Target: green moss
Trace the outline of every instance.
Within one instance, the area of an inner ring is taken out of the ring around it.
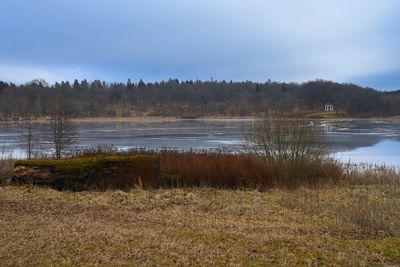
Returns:
[[[99,157],[77,158],[56,160],[50,159],[28,160],[18,160],[15,164],[15,166],[40,167],[48,167],[52,169],[57,172],[64,173],[76,173],[89,172],[94,171],[100,168],[105,166],[109,163],[116,163],[127,164],[135,166],[135,165],[139,166],[146,163],[149,164],[156,164],[159,158],[155,155],[135,155],[133,156],[115,156]]]

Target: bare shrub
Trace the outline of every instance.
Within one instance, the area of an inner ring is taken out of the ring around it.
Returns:
[[[329,157],[328,148],[328,144],[325,139],[323,128],[317,126],[310,120],[302,118],[290,119],[292,120],[272,119],[267,119],[260,123],[254,125],[249,134],[245,136],[246,141],[245,150],[250,156],[267,165],[271,172],[271,174],[283,184],[290,185],[309,183],[314,183],[318,180],[325,179],[337,180],[341,178],[342,174],[339,164]]]
[[[247,143],[246,147],[247,151],[265,161],[269,163],[274,163],[284,161],[296,165],[304,161],[309,161],[326,159],[328,155],[328,143],[325,141],[323,128],[317,126],[310,120],[302,118],[289,119],[291,120],[273,119],[269,119],[265,120],[259,124],[254,125],[250,135],[247,136]]]

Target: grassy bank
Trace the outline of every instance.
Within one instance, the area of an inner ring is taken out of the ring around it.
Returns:
[[[0,187],[0,259],[2,266],[63,265],[147,265],[151,266],[170,265],[256,265],[329,265],[352,266],[375,265],[400,265],[400,188],[389,184],[373,185],[355,185],[334,186],[309,189],[302,187],[293,190],[273,189],[265,192],[236,190],[220,190],[205,188],[172,189],[92,192],[62,192],[47,188],[10,186]]]

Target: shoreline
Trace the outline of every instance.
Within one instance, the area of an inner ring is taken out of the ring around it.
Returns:
[[[291,116],[271,116],[267,117],[257,116],[233,117],[224,116],[206,117],[191,118],[173,117],[149,116],[138,116],[136,117],[93,117],[71,118],[71,121],[77,123],[97,123],[120,122],[136,122],[140,123],[163,122],[191,121],[222,121],[259,121],[265,118],[279,119],[277,118],[286,119],[291,119]],[[396,121],[400,121],[400,116],[377,117],[376,116],[372,117],[337,117],[315,118],[308,118],[314,120],[325,120],[330,121],[337,120],[341,121],[362,120],[379,120]],[[44,117],[40,118],[34,119],[33,118],[32,123],[43,123],[48,122],[49,118]],[[7,120],[0,121],[0,124],[15,123],[20,123],[26,121],[20,119],[18,120]]]
[[[261,120],[264,118],[255,116],[241,117],[207,117],[191,118],[169,117],[147,116],[141,116],[139,117],[98,117],[90,118],[92,117],[76,118],[71,118],[70,121],[76,123],[97,123],[120,122],[136,122],[140,123],[163,122],[191,121],[252,121]],[[32,123],[44,123],[49,121],[49,118],[40,118],[36,119],[32,119]],[[0,124],[14,123],[18,123],[25,122],[25,120],[10,120],[8,121],[0,121]]]
[[[263,118],[254,116],[252,117],[210,117],[190,118],[170,117],[148,116],[150,117],[144,116],[139,117],[118,117],[112,118],[108,117],[88,118],[75,118],[70,121],[77,122],[165,122],[186,121],[247,121],[260,120]]]

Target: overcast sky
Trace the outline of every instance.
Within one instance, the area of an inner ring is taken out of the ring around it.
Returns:
[[[316,79],[322,79],[355,83],[383,90],[400,89],[400,1],[394,0],[175,0],[0,0],[0,80],[22,83],[35,78],[43,78],[51,82],[65,80],[81,79],[115,81],[138,80],[153,81],[171,78],[188,79],[247,80],[264,81],[268,79],[287,82],[294,81],[299,82]]]

